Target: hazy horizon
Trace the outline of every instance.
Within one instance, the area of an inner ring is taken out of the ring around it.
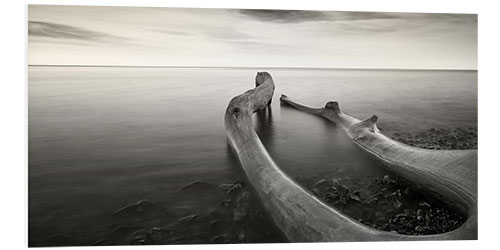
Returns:
[[[28,65],[56,65],[178,67],[236,67],[293,68],[408,69],[477,70],[477,14],[440,14],[418,13],[326,11],[268,10],[175,8],[155,7],[62,6],[51,5],[28,5]]]
[[[250,68],[289,69],[303,69],[334,70],[422,70],[451,71],[478,71],[478,69],[447,68],[371,68],[349,67],[291,67],[269,66],[211,66],[189,65],[92,65],[63,64],[29,64],[26,66],[37,67],[102,67],[135,68],[230,68],[241,69]]]

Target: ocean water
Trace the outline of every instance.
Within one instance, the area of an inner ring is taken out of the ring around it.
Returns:
[[[246,184],[245,176],[227,144],[223,122],[223,116],[229,100],[254,86],[257,71],[269,71],[277,85],[270,110],[254,114],[255,128],[270,154],[284,171],[306,187],[321,178],[350,178],[362,181],[388,174],[381,166],[349,140],[342,130],[324,119],[297,111],[279,102],[279,95],[284,93],[294,100],[315,107],[323,106],[328,101],[337,100],[345,113],[363,119],[375,114],[379,117],[378,125],[387,136],[397,132],[418,132],[433,128],[477,127],[477,71],[268,69],[190,68],[144,68],[50,67],[30,66],[28,70],[29,216],[29,242],[31,246],[45,245],[51,240],[61,244],[88,245],[116,234],[117,225],[112,219],[112,213],[125,206],[141,200],[147,200],[166,209],[181,208],[188,210],[187,214],[199,215],[201,223],[208,212],[222,214],[219,202],[227,198],[223,192],[202,190],[187,193],[179,189],[194,181],[202,181],[215,186],[239,180]],[[222,224],[234,231],[237,225],[245,224],[245,238],[246,242],[281,242],[286,241],[264,211],[258,226],[232,216],[221,220]],[[177,219],[174,214],[157,221],[149,221],[147,225],[136,225],[125,232],[165,225]],[[195,243],[209,242],[221,231],[201,235]],[[256,211],[262,211],[262,201],[253,196],[250,206]],[[119,241],[108,241],[108,244],[124,244]],[[251,187],[245,185],[249,193],[253,194]],[[178,239],[177,243],[193,243]],[[206,229],[198,227],[191,231]]]

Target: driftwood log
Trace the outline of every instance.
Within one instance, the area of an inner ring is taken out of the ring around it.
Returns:
[[[283,172],[273,160],[260,140],[253,127],[252,114],[257,111],[265,109],[272,99],[275,87],[273,80],[270,74],[266,72],[259,72],[256,77],[256,87],[234,98],[229,102],[225,115],[225,127],[227,134],[228,142],[236,155],[250,182],[254,187],[267,210],[276,224],[291,242],[371,241],[408,240],[477,239],[477,195],[475,183],[476,170],[467,171],[468,164],[472,164],[476,155],[472,152],[461,160],[457,159],[455,153],[449,152],[449,159],[456,159],[445,165],[448,169],[443,170],[427,167],[423,169],[413,169],[411,165],[394,171],[413,180],[418,179],[417,184],[425,185],[429,183],[435,187],[434,191],[454,203],[460,204],[460,208],[468,211],[469,219],[461,227],[451,232],[436,235],[416,236],[404,235],[378,230],[364,225],[327,205],[299,185]],[[369,152],[382,159],[384,155],[392,155],[384,160],[395,169],[401,161],[406,162],[407,160],[397,158],[395,153],[385,152],[398,149],[403,144],[393,148],[387,143],[395,143],[391,141],[385,142],[378,139],[380,135],[374,124],[370,125],[375,119],[361,122],[336,110],[337,105],[330,103],[323,109],[313,109],[293,102],[285,96],[280,99],[303,111],[319,115],[330,112],[342,114],[341,119],[336,118],[332,113],[332,121],[341,124],[355,141]],[[426,158],[416,159],[430,156],[426,154],[416,154],[412,158],[416,163],[423,162],[431,163],[439,162],[439,153],[430,159]],[[460,171],[451,170],[457,165],[462,166]]]

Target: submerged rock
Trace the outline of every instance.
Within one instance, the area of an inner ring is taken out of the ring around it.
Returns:
[[[219,235],[211,238],[210,241],[212,243],[217,244],[230,243],[230,236],[227,234],[221,234],[223,235]]]
[[[174,229],[168,228],[154,227],[149,230],[145,236],[145,239],[148,244],[158,244],[166,241],[171,240],[176,237],[176,232]]]
[[[191,222],[197,219],[198,217],[199,219],[199,216],[195,214],[191,214],[193,215],[189,215],[178,219],[178,221],[183,222]]]
[[[402,133],[408,135],[405,137],[398,137],[399,133],[393,133],[393,139],[411,146],[427,149],[439,150],[450,149],[464,150],[469,149],[477,149],[477,128],[470,127],[468,128],[444,129],[438,129],[432,128],[424,132],[419,132],[414,135],[407,133]]]
[[[448,208],[443,204],[425,199],[412,189],[403,185],[388,175],[381,178],[376,178],[370,182],[363,192],[344,185],[339,181],[335,181],[331,182],[322,180],[314,185],[314,189],[313,193],[321,198],[333,206],[364,224],[377,229],[411,235],[420,235],[441,233],[450,231],[458,227],[465,221],[466,217]],[[325,186],[328,182],[332,186]]]
[[[219,228],[222,222],[220,221],[222,220],[214,219],[216,220],[212,220],[209,225],[209,231],[217,231]]]
[[[135,231],[126,238],[126,242],[127,244],[136,245],[143,245],[147,243],[145,240],[145,238],[148,232],[147,230],[142,229],[140,230]]]
[[[242,181],[238,180],[237,180],[232,183],[228,184],[223,184],[219,185],[219,188],[225,191],[227,195],[231,195],[235,194],[240,190],[243,188],[244,184]]]
[[[208,189],[216,188],[215,187],[215,185],[204,181],[198,180],[196,180],[184,186],[179,189],[181,191],[205,191]]]
[[[112,218],[115,219],[125,219],[133,217],[141,216],[145,215],[153,210],[154,205],[151,201],[145,200],[141,200],[134,204],[128,205],[114,212],[113,211]]]

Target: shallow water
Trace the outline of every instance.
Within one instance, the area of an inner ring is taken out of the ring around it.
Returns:
[[[50,67],[29,67],[29,111],[28,115],[29,151],[29,232],[30,246],[43,245],[45,240],[54,235],[65,235],[71,245],[87,245],[106,237],[113,226],[110,214],[122,207],[145,198],[158,206],[168,208],[188,206],[193,214],[202,214],[211,209],[218,209],[218,201],[226,198],[219,191],[185,194],[178,189],[197,179],[216,185],[246,179],[227,145],[223,123],[224,110],[231,98],[253,87],[255,74],[266,69],[209,69]],[[296,101],[316,107],[324,106],[327,101],[338,100],[343,111],[358,118],[366,118],[374,114],[379,115],[379,126],[386,135],[401,131],[416,132],[433,128],[449,128],[477,126],[477,71],[320,70],[270,69],[277,87],[270,110],[253,115],[256,130],[271,155],[283,170],[304,185],[309,186],[320,178],[358,178],[365,181],[388,173],[350,141],[342,130],[324,119],[300,112],[280,104],[279,95],[283,92]],[[246,241],[272,242],[285,240],[265,215],[260,226],[270,229],[266,237],[254,237]],[[261,209],[259,202],[253,201],[252,208]],[[260,231],[255,224],[246,230]],[[148,225],[163,226],[159,220]],[[204,243],[211,235],[199,240]]]

